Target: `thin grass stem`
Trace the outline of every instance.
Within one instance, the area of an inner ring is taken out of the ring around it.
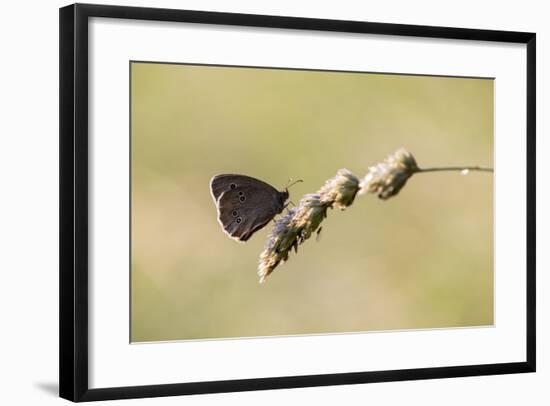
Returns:
[[[466,170],[467,171],[495,172],[493,168],[476,166],[450,166],[448,167],[439,167],[423,168],[419,168],[414,171],[416,173],[437,172],[442,171],[457,171],[461,172]]]

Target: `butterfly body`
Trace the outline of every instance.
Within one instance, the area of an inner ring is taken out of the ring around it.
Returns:
[[[262,228],[285,208],[285,203],[289,196],[287,189],[279,191],[267,183],[249,176],[234,174],[221,174],[213,177],[210,183],[211,192],[218,211],[218,220],[224,232],[232,238],[242,242],[247,241],[254,233]]]

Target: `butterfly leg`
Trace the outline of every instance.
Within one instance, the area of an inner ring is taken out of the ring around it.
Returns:
[[[289,212],[290,214],[290,211],[288,207],[291,203],[292,205],[292,206],[296,207],[296,205],[291,201],[290,201],[284,205],[284,209],[286,209],[288,214]]]
[[[320,241],[320,235],[322,230],[322,226],[320,227],[319,227],[318,231],[317,229],[316,241]]]

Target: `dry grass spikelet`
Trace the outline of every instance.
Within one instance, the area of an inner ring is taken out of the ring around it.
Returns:
[[[385,200],[398,194],[411,176],[419,170],[418,166],[414,157],[410,152],[402,148],[388,156],[383,162],[369,168],[366,176],[362,179],[360,187],[360,194],[373,193],[378,195],[378,197]]]
[[[343,210],[352,204],[357,194],[372,193],[385,200],[398,194],[410,177],[416,173],[422,173],[440,171],[460,171],[464,174],[471,170],[489,172],[493,172],[492,168],[476,166],[459,167],[453,166],[426,168],[419,168],[413,155],[405,149],[401,148],[390,155],[382,162],[370,167],[364,178],[360,180],[347,169],[340,169],[335,176],[326,181],[316,194],[306,194],[295,208],[288,210],[287,214],[277,220],[261,254],[257,273],[262,284],[278,265],[288,260],[289,254],[293,248],[297,252],[298,246],[310,238],[316,230],[319,234],[321,224],[327,214],[328,208],[336,207]]]
[[[318,191],[321,197],[321,201],[325,204],[339,208],[343,210],[344,209],[352,204],[360,187],[359,188],[360,180],[347,169],[340,169],[334,177],[326,181],[323,187]]]
[[[346,169],[340,169],[334,177],[328,180],[316,194],[306,194],[300,201],[298,206],[288,211],[286,215],[277,220],[263,251],[260,256],[258,275],[262,284],[279,264],[286,261],[293,247],[297,253],[298,246],[311,237],[314,232],[319,230],[322,222],[326,216],[328,208],[336,207],[343,209],[353,203],[354,199],[360,188],[360,180]]]
[[[297,208],[292,208],[287,214],[276,221],[273,229],[260,256],[260,260],[257,273],[260,278],[260,283],[264,282],[266,277],[282,262],[287,261],[290,250],[294,247],[297,249],[297,241],[298,229],[290,225],[296,213]]]
[[[301,199],[298,206],[288,211],[286,215],[277,220],[260,258],[258,270],[258,275],[260,279],[260,284],[264,282],[266,278],[280,263],[284,263],[288,258],[290,251],[294,248],[296,252],[299,245],[309,238],[319,227],[321,223],[326,216],[326,211],[329,206],[321,202],[319,194],[308,194]]]

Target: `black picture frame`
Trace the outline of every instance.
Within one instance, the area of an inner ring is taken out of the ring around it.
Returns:
[[[81,4],[75,4],[60,8],[60,271],[60,310],[59,385],[61,397],[75,402],[114,399],[137,398],[256,390],[381,382],[531,372],[536,370],[536,339],[535,308],[536,294],[535,207],[536,37],[534,33],[363,22],[261,15]],[[526,349],[525,360],[521,362],[364,372],[298,376],[282,376],[265,378],[89,389],[88,381],[88,196],[88,20],[93,17],[190,23],[339,32],[514,43],[526,44],[527,116],[527,203],[526,276],[527,298]]]

